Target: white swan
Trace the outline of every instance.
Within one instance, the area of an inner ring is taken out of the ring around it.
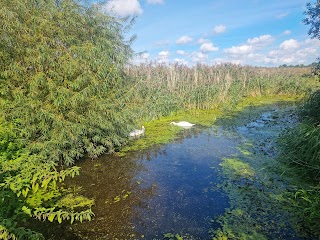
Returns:
[[[131,137],[134,137],[142,135],[145,133],[145,128],[143,125],[141,131],[140,129],[136,129],[129,133],[130,138]]]
[[[195,125],[195,124],[190,123],[185,121],[181,121],[177,123],[175,122],[171,122],[170,125],[173,125],[181,127],[191,127]]]

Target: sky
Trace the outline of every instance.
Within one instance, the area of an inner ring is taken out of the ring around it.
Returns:
[[[244,65],[263,66],[270,66],[308,64],[315,62],[320,55],[320,40],[311,38],[308,34],[309,26],[302,23],[307,2],[314,3],[316,0],[204,0],[110,0],[103,4],[103,10],[119,17],[130,16],[136,16],[135,22],[127,36],[137,35],[132,45],[134,51],[141,54],[132,61],[136,63],[144,62],[177,63],[193,66],[198,63],[213,65],[227,62]]]

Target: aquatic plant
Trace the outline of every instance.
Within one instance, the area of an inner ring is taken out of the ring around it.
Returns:
[[[293,126],[295,117],[289,114],[296,108],[292,107],[280,102],[273,105],[256,108],[248,108],[241,112],[239,112],[224,120],[219,120],[219,123],[236,134],[239,153],[223,159],[220,164],[224,181],[220,186],[228,195],[230,202],[230,207],[226,210],[224,214],[214,219],[213,221],[220,224],[220,228],[212,230],[214,240],[221,239],[287,239],[297,237],[297,233],[292,230],[300,222],[305,221],[295,217],[298,208],[293,206],[292,201],[289,205],[288,196],[293,193],[290,185],[296,183],[290,178],[284,175],[285,166],[274,157],[278,154],[276,140],[282,133],[286,129]],[[258,127],[250,128],[250,123],[258,121],[264,118],[263,124]],[[303,229],[306,236],[310,237],[315,236],[307,230]],[[262,111],[267,111],[271,114],[266,120]],[[299,201],[304,201],[298,194],[296,199],[290,198]],[[299,215],[304,215],[300,208]],[[281,107],[286,106],[284,110]]]

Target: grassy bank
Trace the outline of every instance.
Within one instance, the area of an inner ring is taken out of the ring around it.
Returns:
[[[300,107],[298,112],[300,123],[287,132],[281,139],[280,143],[282,147],[282,154],[279,159],[288,166],[287,174],[293,175],[297,180],[294,186],[294,191],[287,196],[289,204],[295,208],[297,213],[296,216],[300,223],[300,227],[304,232],[308,232],[311,236],[320,237],[320,231],[317,223],[320,221],[320,215],[319,211],[320,207],[320,91],[318,90],[310,95],[303,103]]]

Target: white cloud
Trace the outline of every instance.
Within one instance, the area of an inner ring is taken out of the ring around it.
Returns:
[[[199,38],[197,42],[200,44],[206,43],[211,41],[210,40],[202,38],[200,38],[200,40]]]
[[[167,40],[159,40],[154,43],[156,46],[164,46],[169,45],[170,42]]]
[[[185,44],[193,41],[193,39],[191,37],[187,36],[183,36],[178,39],[176,41],[177,44]]]
[[[281,19],[289,15],[287,12],[285,12],[278,14],[276,17],[276,18]]]
[[[142,14],[143,11],[140,5],[138,0],[109,0],[107,3],[102,6],[102,11],[104,11],[121,16],[135,15],[139,15]]]
[[[176,53],[180,55],[186,55],[187,53],[183,50],[177,50]]]
[[[169,51],[162,51],[158,53],[158,55],[156,59],[158,63],[168,63],[169,61],[169,55],[170,55]]]
[[[284,41],[278,48],[272,50],[266,54],[263,60],[264,63],[277,65],[286,64],[290,64],[294,65],[299,64],[306,64],[315,61],[315,60],[319,54],[318,50],[320,45],[320,40],[315,40],[308,39],[304,41],[300,42],[293,39]],[[318,47],[316,45],[318,41]]]
[[[209,56],[201,52],[193,52],[191,58],[193,62],[199,62],[204,63],[207,59],[208,57]]]
[[[220,33],[225,32],[226,28],[226,26],[222,25],[218,25],[214,27],[213,32],[216,33]]]
[[[147,3],[152,4],[163,4],[164,2],[164,0],[147,0]]]
[[[248,44],[256,46],[264,46],[270,44],[274,41],[274,38],[270,35],[260,35],[262,36],[251,38],[250,37],[247,41]]]
[[[310,45],[315,47],[319,47],[320,49],[320,40],[316,39],[306,39],[304,42],[305,44]]]
[[[176,58],[175,57],[174,62],[181,64],[187,65],[189,63],[184,59]]]
[[[292,50],[297,49],[301,46],[300,45],[298,41],[293,39],[288,39],[290,40],[287,40],[281,43],[280,45],[280,49],[287,50]]]
[[[204,52],[209,52],[216,51],[220,50],[211,43],[207,42],[205,43],[203,43],[200,48],[201,51]]]
[[[252,52],[253,51],[253,47],[250,45],[242,45],[240,46],[234,46],[230,48],[225,49],[224,52],[230,54],[235,55],[239,55],[248,54]]]
[[[142,63],[148,62],[150,57],[150,54],[148,53],[141,53],[143,54],[139,54],[132,59],[131,62],[133,64],[138,64],[138,65]]]
[[[161,57],[168,57],[169,55],[169,51],[162,51],[158,53],[158,56]]]
[[[251,38],[248,39],[245,44],[237,46],[232,46],[231,48],[227,48],[223,51],[226,53],[225,59],[226,59],[230,62],[239,64],[240,63],[244,64],[245,63],[255,63],[260,62],[265,58],[265,54],[264,54],[260,52],[265,50],[265,46],[270,45],[274,42],[275,38],[268,34],[265,35],[262,35],[257,37]]]
[[[150,55],[149,53],[143,53],[141,56],[142,59],[147,60],[149,59]]]
[[[291,33],[291,31],[289,30],[285,30],[285,32],[284,30],[282,34],[285,35],[290,35]]]

